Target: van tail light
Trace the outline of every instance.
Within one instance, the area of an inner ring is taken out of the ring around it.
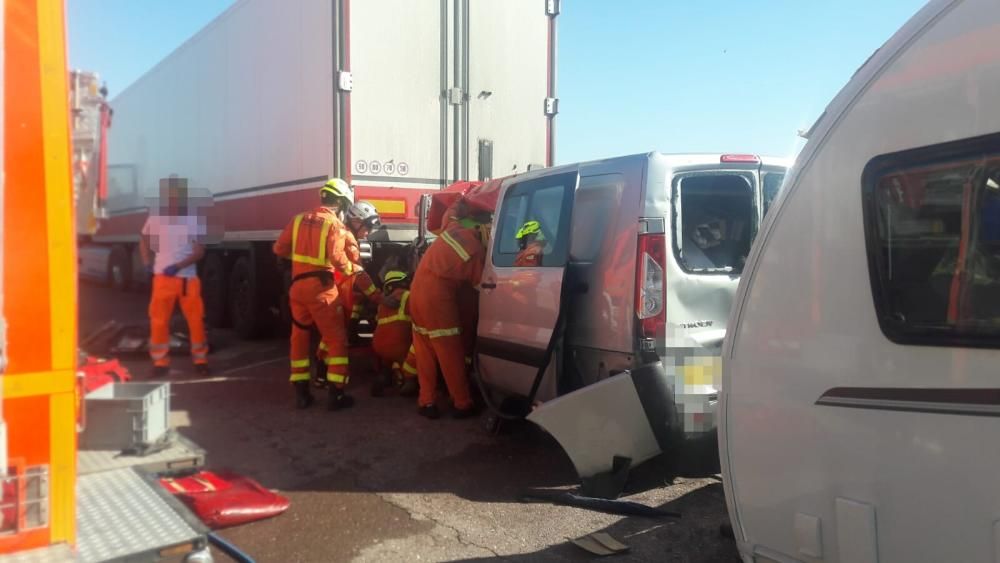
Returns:
[[[654,338],[664,333],[666,321],[665,285],[666,246],[665,235],[660,232],[650,234],[640,234],[638,240],[638,268],[636,280],[635,303],[636,313],[640,321],[640,338]]]
[[[761,159],[757,155],[751,154],[723,154],[720,158],[720,163],[748,163],[759,164]]]

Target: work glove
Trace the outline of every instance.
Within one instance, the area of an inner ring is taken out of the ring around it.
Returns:
[[[391,309],[398,309],[401,304],[400,299],[395,296],[391,295],[387,295],[383,297],[382,304],[386,306]]]
[[[175,276],[180,269],[177,265],[173,264],[164,268],[163,274],[167,276]]]

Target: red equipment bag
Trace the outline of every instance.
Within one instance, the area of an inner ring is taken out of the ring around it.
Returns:
[[[253,479],[231,472],[214,473],[206,471],[201,471],[191,476],[183,478],[161,480],[161,484],[169,491],[173,493],[193,511],[205,524],[214,529],[229,527],[276,516],[288,509],[290,503],[287,498],[263,487]]]
[[[132,379],[130,372],[116,359],[109,359],[81,354],[79,365],[79,371],[82,378],[82,389],[85,394],[90,392],[109,383],[125,382]]]

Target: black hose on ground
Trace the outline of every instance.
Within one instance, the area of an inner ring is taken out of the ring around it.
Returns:
[[[238,563],[255,563],[255,560],[235,546],[214,532],[208,532],[208,539],[209,543],[224,553],[229,557]]]

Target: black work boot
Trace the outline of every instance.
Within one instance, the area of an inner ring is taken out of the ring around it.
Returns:
[[[167,366],[154,366],[152,370],[152,377],[156,378],[165,377],[169,374],[170,368]]]
[[[354,405],[354,399],[345,393],[343,389],[340,389],[330,385],[329,389],[327,409],[333,411],[349,408]]]
[[[418,395],[419,391],[419,385],[417,379],[414,377],[408,377],[404,379],[399,391],[399,395],[405,397],[414,397]]]
[[[391,387],[391,371],[384,369],[375,374],[371,387],[371,397],[383,397],[387,388]]]
[[[195,370],[198,375],[202,376],[206,376],[210,375],[210,370],[208,364],[195,364]]]
[[[426,405],[418,407],[418,413],[419,415],[432,420],[438,419],[440,417],[440,413],[438,409],[435,405]]]
[[[313,402],[313,398],[309,388],[309,381],[297,381],[293,383],[296,395],[296,409],[304,409],[309,407]]]

